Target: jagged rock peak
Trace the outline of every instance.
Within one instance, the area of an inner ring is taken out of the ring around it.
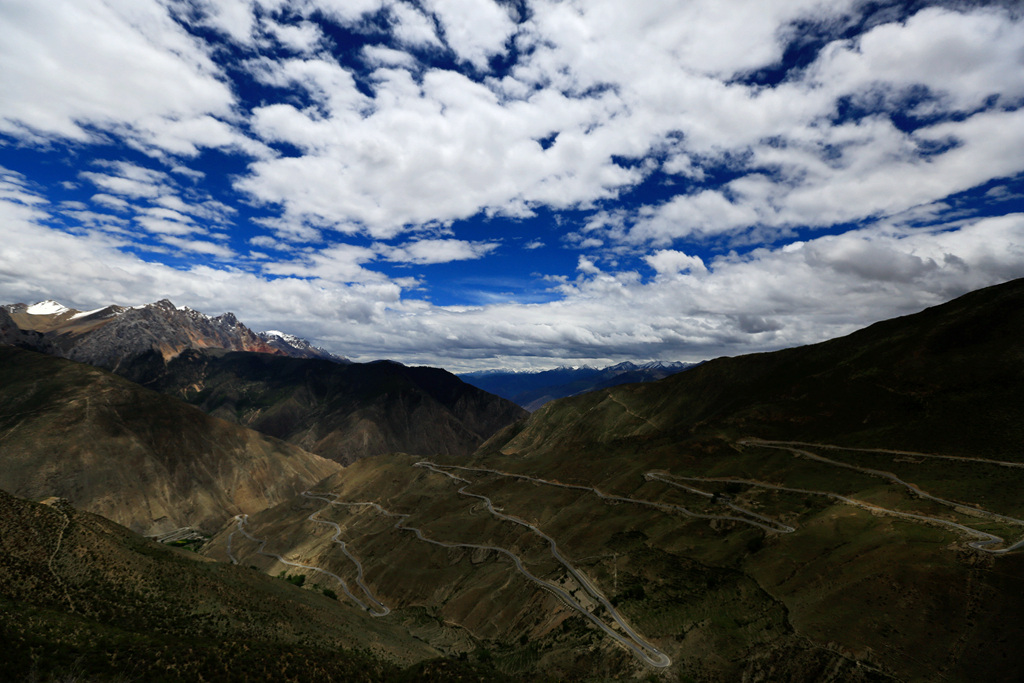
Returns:
[[[318,358],[345,363],[349,361],[291,335],[268,336],[249,329],[231,311],[212,317],[185,306],[178,307],[165,297],[155,302],[131,307],[112,306],[81,312],[51,299],[31,305],[10,304],[3,307],[11,321],[4,329],[0,342],[30,346],[53,354],[113,370],[146,352],[157,351],[167,360],[188,349],[210,348],[264,353],[306,358]],[[29,331],[42,335],[35,343],[20,333]]]

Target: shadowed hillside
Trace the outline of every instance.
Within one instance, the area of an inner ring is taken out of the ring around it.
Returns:
[[[864,445],[1021,458],[1019,445],[1024,437],[1024,343],[1024,279],[975,292],[949,303],[909,316],[881,322],[848,336],[814,345],[768,353],[717,359],[655,383],[623,386],[555,402],[535,413],[530,420],[494,437],[481,451],[522,455],[543,454],[575,443],[608,444],[625,439],[634,445],[671,444],[694,436],[736,438],[751,434],[774,439],[833,440],[846,445]]]
[[[288,358],[252,353],[199,352],[187,351],[166,363],[155,353],[146,354],[120,372],[144,385],[182,398],[217,417],[236,422],[346,465],[364,457],[397,451],[467,456],[496,431],[527,414],[510,402],[466,384],[444,369],[408,366],[386,361],[344,365],[322,360]]]
[[[495,680],[487,671],[456,663],[444,667],[432,662],[440,653],[416,639],[399,622],[378,620],[317,590],[304,589],[246,568],[219,563],[148,541],[101,517],[77,511],[64,500],[52,499],[44,506],[0,492],[0,633],[5,651],[0,663],[1,680],[177,681],[278,680],[305,681],[415,681],[423,671],[440,671],[435,680]]]
[[[258,511],[296,493],[338,469],[335,463],[255,432],[212,417],[177,400],[143,388],[101,369],[24,350],[0,345],[0,487],[16,495],[36,499],[56,495],[143,533],[156,533],[190,525],[211,531],[236,513]]]

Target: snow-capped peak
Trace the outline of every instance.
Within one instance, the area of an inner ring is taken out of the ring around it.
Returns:
[[[47,300],[31,305],[25,309],[25,313],[32,315],[58,315],[72,310],[53,300]]]
[[[303,340],[293,335],[276,330],[268,330],[261,333],[264,335],[277,337],[291,344],[301,343]]]

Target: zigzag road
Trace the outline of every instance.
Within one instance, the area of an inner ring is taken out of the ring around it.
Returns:
[[[721,504],[754,519],[724,515],[703,514],[695,512],[683,506],[608,494],[596,488],[582,485],[570,484],[486,468],[478,468],[450,465],[437,465],[423,460],[415,466],[429,466],[435,470],[446,469],[457,469],[467,471],[488,473],[504,477],[530,481],[548,486],[592,492],[601,499],[652,507],[663,511],[680,513],[686,516],[699,519],[731,521],[745,523],[773,533],[792,533],[795,528],[725,501]],[[676,486],[710,499],[714,494],[661,478],[664,473],[658,472],[648,472],[643,477],[648,480],[656,480]]]
[[[239,564],[233,553],[232,541],[235,533],[239,532],[252,541],[260,544],[257,553],[277,560],[283,564],[290,566],[307,569],[323,574],[337,581],[346,595],[354,602],[373,616],[384,616],[391,611],[376,599],[362,581],[362,565],[347,550],[344,543],[337,539],[342,530],[336,524],[315,518],[319,511],[317,511],[306,517],[312,522],[332,525],[336,530],[335,536],[330,540],[340,544],[346,555],[356,563],[358,570],[358,583],[370,601],[375,604],[377,608],[372,608],[353,594],[349,588],[347,582],[337,574],[312,565],[308,565],[288,560],[277,554],[264,551],[269,540],[256,538],[245,529],[245,524],[249,518],[247,514],[235,515],[237,529],[229,534],[227,541],[227,553],[230,561],[234,564]]]
[[[516,569],[528,579],[556,595],[568,606],[584,616],[617,642],[630,650],[643,661],[654,667],[663,668],[671,665],[671,659],[637,634],[622,618],[606,598],[594,587],[592,583],[569,563],[560,553],[554,540],[529,523],[496,510],[489,498],[464,491],[472,482],[435,468],[431,463],[421,462],[414,465],[425,468],[465,484],[457,493],[482,500],[490,513],[499,518],[526,527],[547,541],[553,555],[577,581],[581,587],[603,606],[626,635],[617,631],[588,610],[568,591],[556,584],[536,576],[527,569],[521,558],[505,548],[489,545],[439,541],[425,536],[421,529],[407,525],[403,522],[411,515],[390,512],[375,502],[358,502],[330,501],[332,505],[349,506],[369,506],[386,516],[399,518],[393,528],[413,532],[420,541],[447,548],[464,548],[494,551],[511,559]]]
[[[853,465],[822,456],[793,446],[794,442],[778,442],[756,439],[742,439],[739,444],[790,451],[794,454],[831,465],[886,479],[904,487],[919,497],[972,514],[1024,526],[1024,520],[1018,519],[954,501],[935,496],[887,471]],[[835,493],[782,487],[755,481],[735,479],[699,479],[706,481],[731,481],[779,490],[827,496],[875,512],[917,520],[949,527],[982,539],[968,544],[972,548],[993,554],[1005,554],[1024,546],[1024,539],[1002,549],[992,549],[988,546],[1007,543],[1003,537],[974,529],[948,520],[892,510],[846,497]],[[999,461],[989,461],[948,456],[929,456],[943,458],[985,462],[998,465],[1015,465]]]

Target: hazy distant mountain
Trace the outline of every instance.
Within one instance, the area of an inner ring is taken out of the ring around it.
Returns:
[[[533,411],[552,400],[612,386],[630,383],[654,381],[693,367],[695,363],[669,362],[656,361],[640,364],[626,362],[599,369],[586,366],[580,367],[564,367],[543,371],[486,370],[460,374],[460,378],[475,386],[513,401],[528,410]]]
[[[338,464],[251,430],[212,417],[176,399],[148,390],[102,369],[8,346],[0,346],[0,488],[25,498],[65,497],[74,505],[102,515],[142,533],[156,533],[179,527],[217,528],[234,514],[255,512],[293,495],[338,469]]]
[[[30,305],[12,304],[3,307],[10,318],[21,330],[42,334],[35,347],[45,352],[112,370],[149,351],[156,351],[165,359],[173,358],[185,349],[210,348],[257,352],[299,357],[315,357],[345,362],[343,358],[314,347],[304,340],[278,332],[256,333],[237,320],[231,312],[212,317],[186,307],[177,307],[167,299],[137,307],[110,306],[90,311],[78,311],[51,300]]]
[[[498,430],[527,414],[513,403],[469,385],[441,368],[409,367],[389,361],[341,364],[318,359],[289,358],[264,354],[191,349],[167,361],[152,351],[121,367],[119,373],[143,385],[182,398],[217,417],[242,424],[346,465],[363,457],[398,451],[428,455],[446,454],[466,456]]]

